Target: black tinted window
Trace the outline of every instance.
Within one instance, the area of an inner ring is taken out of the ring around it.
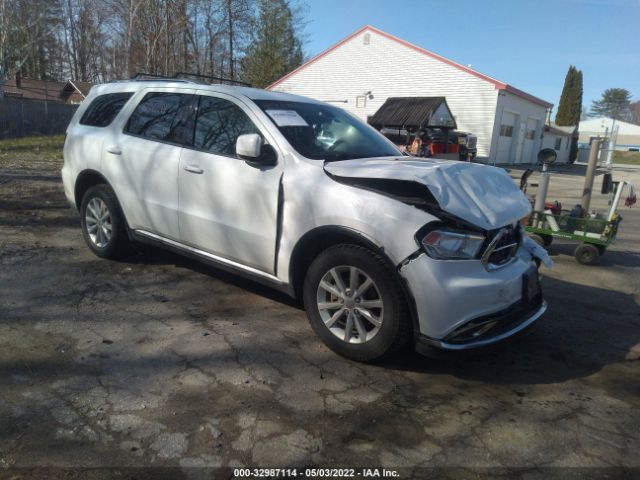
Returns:
[[[198,111],[194,141],[194,147],[208,152],[230,156],[235,156],[235,146],[238,136],[251,133],[261,133],[240,107],[229,101],[213,97],[201,96]]]
[[[125,92],[121,93],[116,93],[100,95],[93,100],[81,118],[80,124],[89,126],[104,127],[109,125],[121,110],[133,94],[132,92]]]
[[[195,100],[195,95],[175,93],[149,93],[140,102],[128,121],[125,132],[152,139],[187,145],[191,145],[193,136],[193,122],[195,114],[194,104]]]

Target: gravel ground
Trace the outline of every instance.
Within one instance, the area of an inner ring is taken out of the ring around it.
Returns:
[[[453,478],[477,478],[478,474],[528,477],[622,475],[640,475],[640,208],[625,212],[618,241],[595,267],[577,265],[569,243],[553,244],[550,249],[556,267],[542,272],[549,309],[534,333],[500,349],[472,357],[426,358],[410,352],[381,364],[365,365],[348,361],[327,350],[313,334],[303,311],[288,298],[255,284],[156,249],[144,248],[122,263],[97,259],[83,244],[76,213],[66,205],[59,177],[60,159],[26,162],[5,156],[0,173],[0,479],[7,475],[76,478],[109,478],[135,467],[136,478],[195,478],[228,477],[230,472],[216,467],[395,467],[403,477],[424,476],[426,471],[406,468],[429,467]],[[549,197],[572,206],[582,191],[581,166],[554,176]],[[640,169],[616,168],[615,178],[628,177],[640,186]],[[73,473],[64,468],[97,468]],[[605,199],[598,197],[595,205],[604,208]]]

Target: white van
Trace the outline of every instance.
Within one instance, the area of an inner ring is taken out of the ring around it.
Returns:
[[[187,80],[115,82],[94,87],[75,115],[67,131],[62,174],[67,199],[80,211],[82,232],[89,248],[100,257],[113,258],[123,254],[132,241],[158,244],[277,288],[303,300],[311,326],[328,347],[343,356],[362,361],[377,359],[410,344],[460,350],[490,345],[526,329],[547,309],[539,285],[537,268],[519,222],[530,211],[530,204],[504,170],[475,164],[408,158],[379,133],[340,108],[303,97],[248,88],[198,84]]]

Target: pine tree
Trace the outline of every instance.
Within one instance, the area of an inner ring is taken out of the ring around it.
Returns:
[[[263,88],[300,65],[303,59],[302,44],[297,31],[295,13],[292,9],[288,0],[259,0],[259,14],[255,27],[252,41],[244,57],[241,62],[243,78],[255,87]]]
[[[591,114],[593,116],[613,118],[617,120],[628,121],[631,119],[631,95],[629,91],[623,88],[609,88],[604,91],[600,100],[596,100],[592,101]]]
[[[578,124],[580,120],[582,111],[583,84],[582,83],[582,72],[577,70],[575,66],[571,65],[567,72],[555,120],[555,124],[563,126],[573,126]]]

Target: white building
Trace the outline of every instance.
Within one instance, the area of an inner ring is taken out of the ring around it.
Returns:
[[[478,159],[499,163],[535,163],[537,152],[541,149],[544,124],[551,104],[495,79],[395,37],[371,26],[365,26],[272,84],[267,89],[298,94],[339,105],[365,120],[376,112],[388,97],[409,96],[444,96],[456,119],[458,130],[470,132],[478,136]]]
[[[541,148],[550,148],[555,150],[557,155],[556,163],[568,163],[572,139],[577,133],[577,126],[558,126],[553,123],[549,125],[545,125]]]
[[[615,142],[615,150],[629,151],[630,150],[640,150],[640,126],[625,122],[604,117],[585,120],[579,123],[579,143],[582,147],[587,148],[592,137],[610,137],[613,129],[617,134],[617,138],[614,132]]]

